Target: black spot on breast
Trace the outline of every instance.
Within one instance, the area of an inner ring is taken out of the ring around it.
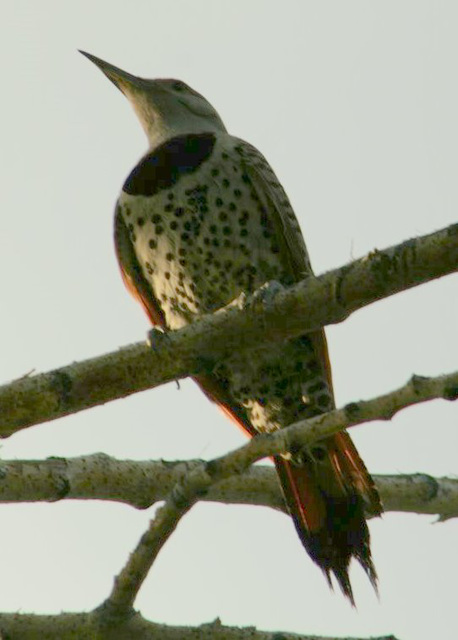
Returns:
[[[248,211],[244,210],[243,212],[242,210],[242,216],[238,219],[239,223],[241,226],[245,226],[246,225],[249,218],[249,214]]]
[[[328,405],[330,401],[330,397],[328,394],[324,393],[322,394],[320,394],[317,398],[317,403],[321,406],[326,406]]]
[[[190,134],[179,136],[165,142],[152,152],[146,155],[133,170],[125,182],[123,188],[124,192],[133,195],[151,196],[174,185],[182,176],[195,172],[204,161],[211,155],[215,142],[215,135],[211,132],[201,134]]]

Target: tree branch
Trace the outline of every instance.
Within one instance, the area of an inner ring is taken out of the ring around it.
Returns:
[[[262,343],[293,337],[325,325],[340,322],[356,310],[383,298],[458,270],[458,224],[428,235],[416,238],[382,251],[376,251],[345,266],[317,277],[311,277],[280,293],[267,309],[258,304],[242,309],[231,306],[157,340],[153,350],[142,343],[129,346],[112,353],[35,376],[27,376],[0,388],[0,437],[6,437],[23,428],[60,417],[208,369],[212,362],[222,358],[234,349],[249,349]]]
[[[163,505],[156,513],[148,528],[115,581],[112,592],[101,608],[114,613],[124,613],[132,609],[138,591],[159,552],[175,529],[180,519],[211,486],[233,475],[242,473],[254,462],[265,457],[286,452],[298,446],[307,446],[319,439],[333,434],[340,430],[373,420],[389,420],[403,408],[436,398],[454,400],[458,399],[458,371],[454,373],[433,378],[422,378],[415,376],[404,386],[392,392],[374,399],[350,404],[341,409],[300,421],[286,428],[273,433],[256,436],[245,445],[221,457],[198,466],[177,482]]]
[[[101,612],[97,610],[90,613],[63,613],[56,615],[11,614],[0,614],[0,637],[10,640],[33,640],[51,638],[59,638],[59,640],[94,640],[102,638],[106,640],[169,640],[239,640],[298,640],[340,640],[335,637],[321,637],[288,633],[258,631],[255,627],[241,628],[223,626],[218,619],[213,622],[196,627],[179,627],[153,623],[145,619],[137,612],[128,618],[119,620],[107,620]],[[394,636],[377,637],[370,640],[397,640]],[[347,638],[344,640],[359,640]]]
[[[53,502],[65,499],[78,500],[105,500],[122,502],[139,509],[146,508],[166,498],[175,484],[196,467],[206,463],[202,460],[178,461],[143,461],[117,460],[105,454],[100,453],[71,459],[25,460],[1,461],[0,466],[0,503],[19,502]],[[407,475],[373,475],[384,506],[384,511],[394,511],[438,515],[440,522],[458,516],[458,478],[435,478],[426,474],[419,473]],[[287,513],[275,470],[268,466],[252,466],[241,475],[231,477],[212,486],[199,500],[229,504],[245,504],[269,507]]]

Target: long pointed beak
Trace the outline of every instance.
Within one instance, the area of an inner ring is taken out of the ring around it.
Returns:
[[[124,94],[129,93],[135,87],[137,87],[142,84],[143,80],[99,58],[85,51],[80,50],[78,51],[86,57],[97,66],[118,89]]]

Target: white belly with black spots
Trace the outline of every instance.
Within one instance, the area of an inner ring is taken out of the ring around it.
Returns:
[[[122,194],[119,201],[122,216],[128,228],[136,255],[146,280],[151,283],[152,289],[164,312],[169,328],[176,328],[192,320],[196,315],[211,312],[227,304],[243,291],[249,293],[267,281],[284,279],[277,245],[265,208],[259,201],[240,165],[239,156],[216,150],[211,157],[193,174],[183,176],[177,184],[152,196]]]

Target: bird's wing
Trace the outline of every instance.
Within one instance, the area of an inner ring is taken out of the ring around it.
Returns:
[[[280,253],[289,264],[289,271],[296,282],[313,274],[305,244],[296,217],[286,194],[268,162],[255,147],[243,142],[241,148],[245,168],[258,197],[267,209],[276,231],[276,237],[280,238],[284,245]],[[370,514],[379,515],[382,511],[380,499],[373,481],[347,432],[342,431],[327,440],[333,453],[331,457],[336,475],[350,477],[364,501],[365,507]],[[307,334],[310,340],[323,376],[327,383],[333,402],[329,409],[334,409],[334,398],[331,369],[325,331],[321,329]]]
[[[266,159],[257,149],[248,143],[241,141],[237,149],[242,159],[243,167],[260,202],[266,209],[275,229],[275,236],[282,245],[279,255],[287,262],[288,270],[294,280],[298,281],[313,274],[304,240],[297,220],[286,193]],[[348,471],[364,499],[366,507],[370,513],[379,514],[382,510],[379,497],[372,480],[349,435],[344,430],[328,441],[333,441],[341,458],[340,463],[341,468],[349,467]],[[307,334],[312,344],[323,377],[326,381],[333,401],[334,399],[331,369],[325,331],[321,329]],[[334,403],[329,409],[334,408]]]
[[[350,438],[346,432],[341,432],[321,442],[327,452],[320,471],[309,464],[297,465],[280,456],[275,456],[274,460],[288,506],[300,538],[310,554],[321,567],[329,580],[331,572],[335,575],[344,593],[354,602],[348,574],[348,566],[352,555],[359,560],[375,587],[376,574],[370,555],[369,534],[362,507],[374,514],[380,514],[382,510],[379,497],[373,481]],[[293,283],[313,274],[299,225],[285,192],[265,158],[251,145],[241,141],[236,150],[240,156],[245,179],[249,184],[273,227],[273,236],[278,244],[278,255],[284,262],[285,272],[290,274]],[[250,435],[254,435],[255,431],[242,407],[233,402],[224,382],[211,376],[196,378],[206,394],[212,399],[240,426]],[[334,408],[331,371],[324,329],[307,334],[316,355],[316,363],[320,367],[322,379],[326,381],[331,395],[329,410]]]
[[[255,194],[259,203],[263,206],[271,224],[274,228],[274,236],[280,248],[278,255],[283,259],[292,279],[298,281],[313,273],[310,264],[304,240],[296,217],[286,194],[276,175],[263,155],[253,146],[241,140],[235,148],[240,157],[245,177]]]

